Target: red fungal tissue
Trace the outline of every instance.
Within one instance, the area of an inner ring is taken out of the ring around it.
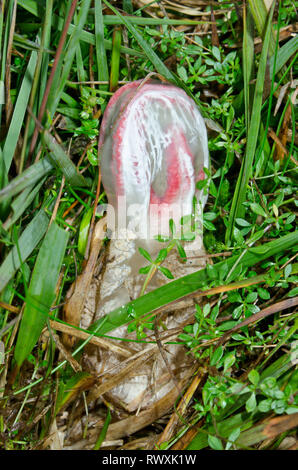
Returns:
[[[99,146],[99,157],[101,161],[102,180],[109,202],[115,210],[116,214],[126,212],[126,225],[133,217],[135,225],[146,226],[150,212],[154,216],[160,216],[160,208],[167,206],[170,210],[175,207],[173,219],[178,223],[181,216],[192,214],[194,195],[202,208],[206,201],[206,194],[196,189],[196,182],[204,177],[203,168],[209,168],[209,158],[206,126],[195,102],[181,89],[171,84],[150,80],[131,82],[120,88],[112,97],[105,111],[100,131]],[[125,201],[125,207],[119,207],[120,202]],[[133,206],[133,210],[128,209]]]

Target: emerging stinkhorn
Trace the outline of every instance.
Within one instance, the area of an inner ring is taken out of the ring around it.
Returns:
[[[94,309],[96,319],[139,296],[145,276],[139,274],[139,268],[147,262],[138,250],[142,246],[154,257],[163,246],[154,237],[169,227],[169,218],[173,219],[178,233],[181,218],[192,214],[197,222],[201,222],[202,209],[206,201],[206,194],[196,189],[196,182],[204,177],[203,169],[209,165],[207,134],[204,121],[194,101],[182,90],[172,85],[151,80],[132,82],[119,89],[110,100],[102,121],[99,144],[102,179],[110,207],[115,214],[110,219],[110,227],[113,232],[109,246],[109,252],[105,270],[97,282],[86,306],[83,326],[87,326]],[[157,349],[152,357],[130,376],[109,391],[111,397],[130,411],[147,406],[165,395],[174,385],[164,360]],[[168,363],[179,381],[187,371],[188,361],[182,347],[170,344],[167,348]],[[195,269],[192,265],[179,261],[179,255],[172,251],[165,261],[174,276],[178,277]],[[96,370],[102,373],[122,363],[120,358],[106,351],[92,363]],[[189,316],[189,311],[184,309],[162,321],[170,328],[183,324]],[[189,242],[191,255],[203,255],[202,237],[199,233],[195,242]],[[158,271],[148,287],[161,285],[167,280]],[[113,331],[113,336],[127,338],[127,325]],[[140,351],[144,344],[129,342],[130,351]],[[201,256],[196,265],[204,263]],[[197,202],[194,206],[194,197]]]

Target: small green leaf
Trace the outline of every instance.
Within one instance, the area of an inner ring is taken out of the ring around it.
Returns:
[[[145,257],[149,262],[153,263],[153,261],[150,255],[144,248],[140,247],[139,246],[139,251],[141,255]]]
[[[164,248],[160,250],[158,255],[155,261],[156,263],[160,263],[163,262],[166,258],[168,254],[168,253],[166,248]]]
[[[177,68],[177,72],[180,78],[185,82],[187,82],[188,78],[187,72],[184,66],[180,66],[178,67]]]
[[[8,254],[0,267],[0,293],[12,278],[21,265],[31,254],[43,237],[48,227],[49,220],[43,209],[41,209],[24,230],[18,240],[18,247],[14,246]]]
[[[258,405],[258,410],[266,413],[271,410],[272,399],[268,398],[269,399],[262,400]]]
[[[176,241],[176,244],[179,254],[181,258],[185,259],[187,258],[186,253],[183,247],[179,241]]]
[[[216,231],[216,227],[210,222],[206,220],[204,220],[203,223],[203,225],[206,230],[215,231]]]
[[[266,217],[266,213],[262,207],[261,208],[260,204],[255,203],[251,203],[250,206],[251,210],[258,215],[260,215],[264,217]]]
[[[260,378],[260,376],[256,369],[254,369],[250,371],[248,375],[248,378],[253,385],[257,386],[259,382]]]
[[[225,372],[235,363],[236,359],[235,355],[234,353],[230,353],[226,355],[224,359],[224,372]]]
[[[284,272],[285,278],[288,278],[292,271],[292,266],[293,265],[289,264],[285,267]]]
[[[215,46],[213,46],[212,49],[212,53],[215,58],[220,62],[221,61],[221,57],[219,48]]]
[[[215,450],[223,450],[223,446],[222,442],[218,437],[214,436],[213,436],[209,434],[208,437],[208,443],[211,448]]]
[[[268,300],[270,299],[270,295],[269,291],[263,288],[259,287],[258,289],[257,287],[257,291],[259,295],[259,297],[263,300]]]
[[[255,393],[252,393],[248,400],[246,402],[246,411],[249,413],[253,412],[256,408],[256,406],[257,406]]]
[[[251,292],[247,295],[246,300],[247,303],[252,303],[256,301],[258,296],[257,293],[258,292]]]
[[[232,431],[228,437],[228,440],[231,442],[235,442],[239,436],[240,434],[240,427],[236,428]]]
[[[170,270],[162,266],[161,265],[158,269],[168,278],[170,279],[174,279],[174,277]]]
[[[244,219],[240,218],[236,218],[235,220],[238,225],[242,227],[249,227],[252,225],[249,222]]]
[[[147,267],[143,267],[139,269],[139,273],[142,274],[148,274],[151,268],[151,266],[145,266]]]
[[[294,297],[298,295],[298,287],[296,287],[294,288],[288,292],[287,296],[290,297]]]
[[[221,346],[219,346],[214,352],[212,356],[210,361],[210,365],[213,366],[218,363],[221,358],[223,355],[223,347]]]

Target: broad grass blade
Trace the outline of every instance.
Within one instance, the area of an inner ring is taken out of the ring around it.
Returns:
[[[128,322],[131,318],[132,311],[135,318],[140,317],[196,291],[210,280],[207,267],[196,272],[173,281],[121,307],[116,309],[93,324],[91,330],[96,332],[96,334],[104,334]],[[243,268],[252,266],[278,253],[284,253],[284,251],[298,244],[298,231],[297,231],[263,245],[249,249],[241,259],[241,265]],[[238,256],[234,256],[213,266],[213,273],[218,272],[218,274],[225,263],[229,270],[237,261]]]
[[[56,287],[69,235],[53,221],[44,239],[38,254],[32,275],[26,298],[26,303],[21,322],[14,354],[14,357],[17,365],[19,368],[32,350],[36,343],[47,320],[49,311],[56,296]]]
[[[32,79],[33,77],[37,59],[37,52],[32,52],[23,80],[16,102],[8,132],[3,149],[3,156],[6,172],[8,173],[13,157],[16,148],[27,107],[32,85]]]
[[[268,17],[268,10],[264,0],[248,0],[249,5],[256,25],[257,30],[262,39],[264,40],[266,28],[266,24]],[[275,37],[270,23],[269,36],[269,42],[268,51],[270,56],[274,56],[275,50]]]
[[[297,52],[298,48],[298,35],[297,35],[288,41],[278,50],[276,60],[275,71],[276,75],[283,67],[291,57],[293,55]],[[273,55],[270,59],[270,76],[272,79],[274,62],[274,57]]]

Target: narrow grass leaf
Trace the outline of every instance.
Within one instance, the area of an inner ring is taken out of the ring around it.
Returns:
[[[266,6],[264,0],[248,0],[248,1],[258,32],[262,39],[265,37],[266,25],[268,17],[268,11]],[[270,56],[274,55],[275,49],[275,37],[270,23],[269,36],[269,48],[268,48]],[[267,26],[268,28],[268,23]]]
[[[113,33],[113,45],[111,62],[110,83],[110,91],[113,92],[117,89],[118,85],[119,76],[120,56],[120,49],[122,36],[121,31],[122,30],[118,28],[120,27],[116,27]]]
[[[10,198],[36,182],[49,173],[53,169],[53,165],[47,158],[43,158],[43,159],[30,166],[21,174],[15,178],[6,186],[0,191],[0,202]]]
[[[77,73],[78,81],[81,82],[86,81],[88,77],[84,65],[84,63],[80,44],[78,44],[76,51],[76,57]],[[61,95],[61,98],[67,94],[63,92]]]
[[[70,378],[64,383],[62,380],[60,380],[57,398],[56,405],[55,413],[58,413],[76,398],[77,394],[89,388],[94,383],[95,379],[92,375],[87,372],[79,372]]]
[[[24,212],[30,205],[41,188],[45,181],[44,177],[36,186],[32,185],[28,187],[12,202],[11,207],[13,214],[7,219],[3,225],[3,229],[7,230],[19,219]]]
[[[33,271],[26,299],[26,305],[23,313],[16,344],[14,355],[18,368],[28,356],[35,345],[47,320],[48,314],[56,295],[56,287],[68,239],[69,234],[62,229],[53,221],[44,239],[38,254]]]
[[[43,138],[46,145],[50,151],[49,157],[53,160],[56,165],[60,168],[64,175],[67,181],[73,186],[87,186],[87,183],[85,179],[78,171],[74,164],[67,155],[63,149],[49,132],[45,130],[43,134]]]
[[[298,34],[288,41],[278,50],[277,55],[276,61],[275,72],[277,74],[287,62],[291,57],[293,55],[297,52],[298,48]],[[270,59],[270,76],[272,79],[274,62],[274,57],[273,55]]]
[[[251,103],[250,96],[250,82],[252,78],[252,74],[254,61],[254,48],[253,25],[253,20],[249,9],[248,9],[244,3],[243,12],[243,47],[242,51],[243,65],[244,91],[245,113],[245,119],[247,132],[248,132],[250,120],[250,107]]]
[[[44,210],[40,210],[37,214],[24,230],[18,241],[18,250],[15,245],[8,254],[0,267],[0,293],[12,278],[21,265],[21,263],[25,261],[36,247],[44,235],[48,227],[49,219]],[[21,256],[21,260],[19,256],[19,252]]]
[[[210,435],[208,435],[208,443],[211,448],[215,450],[224,450],[223,445],[221,441],[218,437]]]
[[[245,155],[241,167],[240,173],[237,181],[231,208],[228,227],[226,233],[226,242],[228,245],[234,232],[235,218],[243,218],[245,212],[245,208],[242,204],[245,200],[248,183],[251,176],[259,131],[261,119],[262,98],[266,68],[271,26],[273,11],[272,7],[268,21],[258,71],[251,117],[250,121],[250,125],[247,137],[247,142]]]
[[[201,24],[212,23],[207,21],[199,21],[187,19],[183,19],[179,20],[180,19],[162,18],[150,18],[134,16],[125,16],[126,20],[132,24],[143,25],[150,25],[154,26],[163,25],[191,25],[195,26]],[[104,15],[103,20],[105,25],[117,25],[122,23],[122,20],[118,17],[113,16],[115,15]]]
[[[90,208],[90,209],[86,211],[82,219],[80,226],[78,241],[78,250],[81,255],[84,257],[87,244],[89,232],[90,224],[93,212],[93,208]]]
[[[32,52],[22,83],[16,102],[8,132],[6,137],[5,142],[3,149],[3,156],[6,172],[8,172],[10,167],[17,144],[27,107],[32,85],[32,77],[33,77],[37,59],[37,52]]]
[[[110,424],[111,418],[111,413],[109,407],[107,411],[107,416],[105,420],[104,424],[101,430],[98,438],[94,447],[94,450],[99,450],[106,436],[109,424]]]
[[[18,0],[18,5],[22,7],[32,14],[33,15],[38,17],[41,15],[40,14],[44,13],[44,6],[39,4],[41,3],[34,0]]]
[[[101,0],[96,0],[95,3],[94,17],[95,25],[95,37],[96,55],[97,65],[98,81],[109,81],[109,76],[107,60],[105,47],[104,36],[104,27],[102,9],[102,4]],[[100,89],[107,90],[107,86],[101,86]]]

